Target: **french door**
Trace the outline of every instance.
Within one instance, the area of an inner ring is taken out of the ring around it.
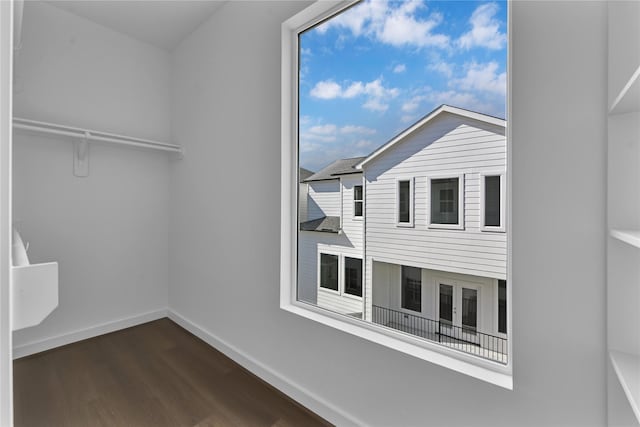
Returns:
[[[440,281],[438,289],[439,297],[439,330],[440,334],[452,338],[475,343],[478,343],[477,329],[478,323],[478,289],[476,286],[464,284],[456,284],[452,282]]]

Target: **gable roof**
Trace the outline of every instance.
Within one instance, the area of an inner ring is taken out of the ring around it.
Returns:
[[[307,169],[300,167],[299,170],[299,178],[300,182],[303,182],[315,173]]]
[[[355,165],[363,161],[366,157],[356,157],[354,158],[342,159],[336,160],[318,172],[312,175],[303,181],[304,182],[338,179],[340,175],[345,175],[350,174],[361,173],[362,171],[355,168]]]
[[[425,116],[380,147],[374,151],[353,167],[361,171],[364,165],[380,155],[426,124],[431,121],[436,117],[443,113],[449,113],[502,127],[506,127],[506,120],[492,116],[444,104],[443,104]]]

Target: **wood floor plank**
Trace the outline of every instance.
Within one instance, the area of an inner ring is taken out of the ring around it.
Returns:
[[[69,426],[196,427],[253,427],[326,426],[330,424],[293,401],[193,335],[166,318],[23,358],[14,361],[14,401],[15,423],[16,427]]]

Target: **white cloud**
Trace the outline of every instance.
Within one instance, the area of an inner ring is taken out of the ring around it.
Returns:
[[[340,85],[330,80],[318,82],[312,89],[310,93],[312,97],[323,99],[332,99],[341,96],[342,90]]]
[[[363,106],[365,109],[376,112],[380,112],[382,113],[387,111],[389,107],[389,105],[380,101],[379,99],[375,98],[371,98],[364,103]]]
[[[442,22],[442,15],[433,12],[427,19],[416,18],[415,12],[425,6],[421,0],[412,0],[401,2],[382,0],[370,0],[350,9],[316,28],[321,35],[333,27],[348,30],[354,37],[365,36],[378,41],[395,46],[407,46],[420,47],[433,46],[441,48],[449,47],[450,41],[449,36],[434,32],[435,28]]]
[[[440,62],[436,62],[429,64],[427,68],[430,70],[438,72],[444,75],[448,78],[450,78],[453,74],[453,64],[448,63],[443,61],[438,61]]]
[[[459,79],[455,79],[450,82],[450,85],[466,91],[472,90],[492,93],[503,96],[506,96],[506,72],[498,73],[498,64],[492,61],[488,63],[482,64],[475,63],[467,64],[467,71],[465,76]]]
[[[317,125],[310,128],[309,131],[310,133],[322,135],[335,134],[337,130],[337,126],[333,124],[327,124],[323,125]]]
[[[368,128],[363,126],[353,125],[346,125],[340,128],[340,133],[343,134],[353,134],[368,135],[372,135],[378,132],[374,129]]]
[[[393,68],[393,72],[396,73],[402,73],[406,71],[406,65],[404,64],[398,64]]]
[[[462,48],[467,49],[475,47],[482,47],[493,50],[503,49],[507,42],[507,38],[505,33],[500,32],[500,21],[494,17],[498,10],[498,5],[495,3],[487,3],[477,7],[470,17],[469,22],[472,26],[471,30],[461,36],[457,41],[457,45]]]
[[[343,87],[339,84],[331,80],[320,81],[310,90],[310,96],[321,99],[333,99],[337,98],[348,99],[354,98],[360,96],[364,96],[368,97],[362,107],[372,111],[382,112],[386,111],[389,106],[387,100],[397,97],[400,92],[398,88],[387,88],[382,83],[382,77],[378,79],[365,83],[359,81],[353,82],[347,86]]]
[[[402,111],[406,113],[410,113],[415,111],[419,106],[421,102],[426,98],[423,96],[418,95],[413,97],[407,101],[404,102],[401,108]]]

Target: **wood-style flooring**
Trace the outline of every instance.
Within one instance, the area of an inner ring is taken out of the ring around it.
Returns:
[[[292,400],[168,319],[156,321],[90,339],[16,360],[14,364],[14,403],[16,427],[71,426],[156,426],[279,426],[324,426],[331,425]]]

